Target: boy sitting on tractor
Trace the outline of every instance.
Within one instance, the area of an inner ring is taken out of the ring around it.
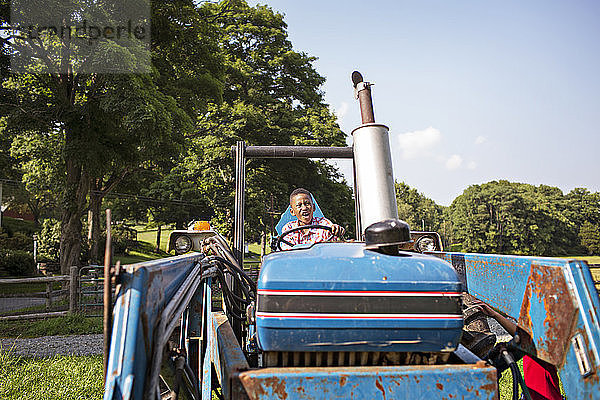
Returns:
[[[281,249],[289,249],[298,244],[313,244],[319,242],[329,241],[343,236],[345,229],[339,225],[333,223],[325,217],[317,217],[313,216],[315,209],[310,192],[302,188],[296,188],[290,195],[290,213],[298,219],[288,222],[283,228],[280,240],[283,244]],[[308,229],[301,229],[304,225]],[[289,231],[293,231],[287,234],[285,233]]]

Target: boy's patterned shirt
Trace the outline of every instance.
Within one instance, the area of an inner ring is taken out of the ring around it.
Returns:
[[[289,234],[283,239],[295,245],[298,244],[312,244],[329,240],[334,236],[331,232],[323,229],[315,228],[309,228],[311,229],[299,230]],[[332,227],[333,223],[325,217],[313,217],[312,221],[309,225],[322,225]],[[283,234],[284,233],[289,230],[299,226],[299,220],[289,221],[282,229]],[[291,247],[282,242],[280,247],[285,250],[290,249]]]

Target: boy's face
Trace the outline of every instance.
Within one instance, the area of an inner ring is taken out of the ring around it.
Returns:
[[[307,225],[311,223],[313,217],[314,207],[311,197],[303,193],[299,193],[293,197],[290,205],[292,215],[296,216],[300,222],[300,225]]]

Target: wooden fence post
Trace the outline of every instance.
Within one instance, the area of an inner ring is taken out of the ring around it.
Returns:
[[[48,311],[51,309],[52,305],[52,282],[46,282],[46,311]]]
[[[70,269],[70,276],[69,299],[69,313],[75,313],[78,309],[78,271],[78,267],[73,265]]]

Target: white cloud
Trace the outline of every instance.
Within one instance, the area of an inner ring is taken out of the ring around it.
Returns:
[[[346,114],[348,110],[349,106],[350,105],[346,102],[342,102],[341,104],[334,112],[338,119],[342,119]]]
[[[467,168],[470,170],[472,170],[476,169],[477,165],[476,162],[472,161],[468,163]]]
[[[463,159],[460,155],[454,154],[446,161],[445,165],[447,169],[452,170],[458,169],[462,164],[463,160]]]
[[[398,135],[396,139],[399,147],[402,153],[402,158],[407,159],[412,159],[430,155],[431,151],[441,140],[441,135],[440,131],[432,127],[430,127],[424,130],[409,132]]]
[[[487,138],[485,136],[481,136],[481,135],[476,137],[475,142],[476,145],[480,145],[487,141]]]

